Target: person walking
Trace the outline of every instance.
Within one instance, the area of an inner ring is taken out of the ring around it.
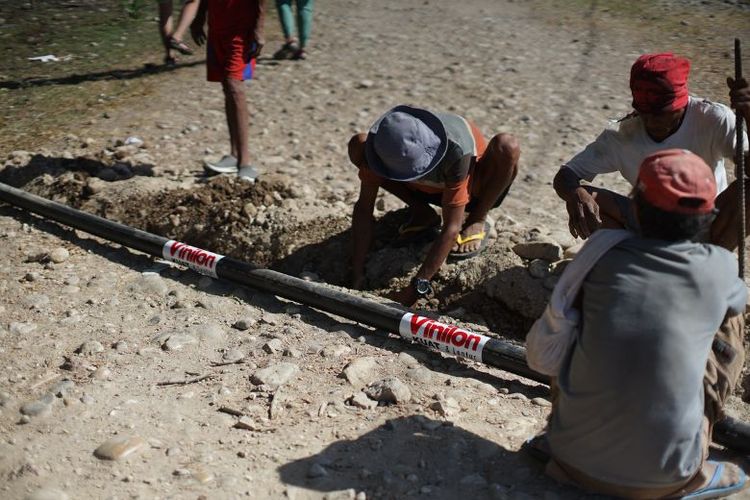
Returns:
[[[314,0],[276,0],[276,5],[282,29],[285,39],[284,45],[273,55],[274,59],[285,59],[304,60],[307,56],[306,47],[312,29],[313,9]],[[296,3],[296,13],[298,34],[298,38],[294,36],[295,28],[295,23],[292,3]]]
[[[206,164],[205,168],[208,175],[224,173],[235,173],[243,180],[254,182],[258,175],[257,169],[250,162],[248,131],[249,114],[243,80],[251,78],[255,59],[260,53],[264,44],[263,26],[264,20],[264,0],[201,0],[198,12],[191,26],[191,33],[195,42],[200,46],[206,41],[204,26],[207,17],[208,21],[207,54],[207,81],[221,83],[225,99],[225,109],[230,137],[230,154],[216,164]]]
[[[172,0],[158,0],[159,10],[159,30],[165,50],[165,55],[164,62],[168,65],[173,65],[177,62],[172,51],[176,51],[184,55],[192,55],[194,52],[192,48],[183,41],[184,36],[195,17],[199,6],[199,0],[185,0],[177,25],[176,29],[173,30],[173,4]]]

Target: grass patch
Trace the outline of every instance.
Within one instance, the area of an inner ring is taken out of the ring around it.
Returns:
[[[150,94],[151,85],[146,77],[150,72],[143,64],[160,62],[162,51],[155,18],[156,2],[109,0],[69,0],[65,1],[37,0],[33,4],[9,2],[0,10],[0,16],[5,20],[0,36],[0,128],[0,151],[35,148],[69,132],[79,135],[85,132],[86,124],[132,98]],[[59,61],[42,63],[27,58],[50,54],[57,56]]]

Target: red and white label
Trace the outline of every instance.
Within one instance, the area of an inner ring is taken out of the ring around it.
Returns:
[[[165,243],[162,253],[163,257],[168,260],[185,266],[199,273],[217,278],[216,269],[217,264],[224,256],[217,254],[173,240],[170,240]]]
[[[483,360],[481,355],[484,346],[490,338],[455,326],[441,323],[437,321],[411,313],[405,313],[400,322],[399,332],[402,337],[443,352],[479,361]]]

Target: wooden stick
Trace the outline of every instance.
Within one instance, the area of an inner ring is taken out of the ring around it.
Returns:
[[[739,243],[738,247],[739,277],[744,280],[745,272],[745,249],[746,227],[746,214],[745,210],[746,206],[745,179],[744,152],[744,122],[741,114],[737,111],[736,116],[736,148],[735,153],[736,177],[739,184],[739,208],[740,212],[738,233]],[[741,47],[739,38],[735,38],[734,44],[735,52],[735,81],[739,81],[742,77]]]
[[[200,376],[184,380],[168,381],[159,382],[155,385],[160,386],[183,385],[185,385],[196,383],[205,380],[214,376],[214,374],[207,374]]]

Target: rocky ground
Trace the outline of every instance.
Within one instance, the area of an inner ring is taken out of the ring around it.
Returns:
[[[7,264],[0,269],[0,478],[2,498],[404,498],[580,498],[581,493],[558,486],[518,449],[525,439],[543,428],[549,405],[545,386],[479,364],[422,351],[380,331],[257,291],[222,283],[4,205],[0,209],[0,244]],[[445,265],[436,283],[436,297],[417,306],[429,314],[449,316],[477,330],[521,341],[531,321],[539,315],[564,264],[564,251],[576,243],[567,232],[562,206],[549,185],[558,165],[593,138],[606,122],[628,113],[627,73],[631,63],[641,52],[670,49],[694,58],[693,92],[726,103],[723,76],[732,68],[723,27],[750,17],[742,2],[659,2],[658,8],[677,13],[667,22],[644,14],[640,23],[610,5],[528,1],[494,0],[373,2],[331,0],[317,3],[312,58],[302,63],[262,59],[248,92],[252,115],[251,144],[263,177],[253,187],[229,177],[204,179],[201,163],[227,152],[221,89],[205,82],[197,56],[174,71],[141,76],[159,91],[71,126],[64,138],[38,150],[7,152],[0,181],[108,218],[303,278],[339,286],[347,284],[348,217],[357,194],[357,176],[346,157],[346,141],[395,104],[408,103],[465,114],[486,133],[514,132],[522,143],[521,172],[505,203],[493,212],[492,244],[478,259]],[[368,269],[368,292],[378,296],[404,285],[419,264],[425,244],[396,248],[388,244],[407,215],[393,197],[383,195],[377,205],[379,239]],[[742,391],[731,400],[730,413],[750,421]],[[601,182],[626,192],[626,183],[614,177]]]

